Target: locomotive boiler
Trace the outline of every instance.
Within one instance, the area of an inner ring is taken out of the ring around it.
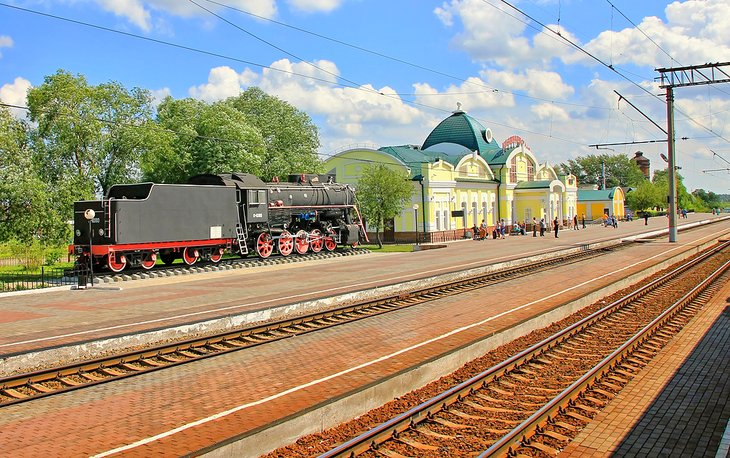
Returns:
[[[367,238],[355,200],[355,191],[350,185],[335,183],[333,175],[290,175],[288,181],[265,183],[254,175],[242,173],[206,174],[193,177],[185,184],[162,184],[148,183],[113,185],[102,200],[74,202],[74,251],[80,264],[92,263],[118,273],[128,267],[153,268],[158,258],[168,265],[179,259],[189,266],[201,260],[218,263],[226,251],[244,256],[253,253],[262,258],[267,258],[276,252],[283,256],[333,250],[339,245],[354,245]]]

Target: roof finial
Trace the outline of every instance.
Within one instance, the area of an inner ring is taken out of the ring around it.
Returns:
[[[456,109],[455,113],[463,111],[461,109],[462,103],[457,101],[457,111]]]

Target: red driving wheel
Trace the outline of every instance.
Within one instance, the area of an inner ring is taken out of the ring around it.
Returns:
[[[313,229],[310,234],[310,241],[311,249],[314,253],[318,253],[322,250],[324,243],[324,239],[323,239],[321,231],[317,229]]]
[[[268,258],[271,254],[273,250],[273,241],[269,233],[263,231],[257,238],[256,245],[256,249],[257,255],[261,258]]]
[[[278,247],[279,253],[283,256],[289,256],[293,252],[294,248],[294,239],[292,235],[288,231],[284,230],[279,237],[278,243]]]
[[[296,233],[295,239],[295,246],[297,253],[301,254],[305,254],[309,248],[310,242],[309,244],[309,239],[308,235],[305,230],[301,230]]]
[[[330,252],[335,250],[337,246],[337,244],[331,232],[329,233],[324,238],[324,246],[326,250]]]

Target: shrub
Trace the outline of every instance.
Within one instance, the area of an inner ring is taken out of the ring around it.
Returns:
[[[44,249],[40,242],[36,240],[29,244],[20,242],[16,240],[13,240],[8,243],[12,257],[18,260],[19,263],[27,270],[36,270],[40,268],[43,263],[44,253]]]

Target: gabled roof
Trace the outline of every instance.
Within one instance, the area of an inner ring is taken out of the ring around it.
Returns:
[[[549,189],[552,182],[551,180],[540,180],[536,181],[525,181],[521,182],[516,185],[515,189]]]
[[[476,151],[486,159],[490,152],[493,156],[496,151],[500,150],[500,146],[496,144],[495,140],[491,138],[491,142],[487,142],[487,129],[482,126],[479,122],[462,111],[458,110],[451,115],[436,126],[428,136],[422,145],[421,150],[426,150],[436,145],[443,143],[451,143],[458,144],[463,146],[471,151]]]
[[[612,189],[600,190],[585,190],[579,189],[577,192],[579,202],[580,201],[604,201],[613,200],[614,194],[616,188],[610,188]]]
[[[378,151],[385,153],[397,159],[411,168],[412,179],[416,175],[420,174],[420,165],[424,163],[433,163],[442,160],[454,166],[456,166],[465,154],[452,154],[436,151],[423,151],[412,145],[397,146],[381,147]]]

